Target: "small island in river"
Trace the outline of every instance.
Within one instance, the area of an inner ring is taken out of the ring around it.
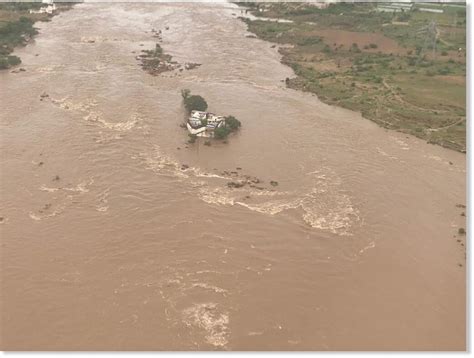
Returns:
[[[233,116],[220,116],[206,111],[208,106],[204,98],[198,95],[191,95],[190,90],[186,89],[181,92],[183,98],[183,102],[189,116],[185,126],[189,133],[191,144],[195,141],[197,137],[202,137],[220,139],[225,140],[229,134],[238,130],[241,126],[241,122]]]

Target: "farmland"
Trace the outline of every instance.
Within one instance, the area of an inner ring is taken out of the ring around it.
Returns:
[[[245,3],[256,17],[284,19],[292,22],[253,20],[242,18],[248,25],[249,30],[262,39],[280,44],[293,45],[280,47],[283,62],[294,70],[296,77],[286,79],[287,87],[315,93],[323,102],[358,111],[365,117],[385,127],[414,135],[429,142],[460,151],[466,151],[466,85],[466,14],[465,7],[459,5],[431,6],[443,13],[424,12],[427,5],[415,5],[410,9],[398,12],[383,12],[374,4],[332,4],[322,9],[310,4],[292,3],[279,3],[267,4]]]

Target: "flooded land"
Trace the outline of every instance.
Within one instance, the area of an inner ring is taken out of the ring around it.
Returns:
[[[293,68],[283,64],[279,46],[254,36],[240,18],[241,10],[236,4],[188,3],[166,4],[122,3],[83,3],[53,17],[49,22],[36,22],[39,33],[31,43],[14,51],[25,71],[0,70],[0,143],[1,323],[2,350],[466,350],[466,154],[429,143],[409,134],[383,128],[359,113],[320,101],[314,93],[288,88],[285,78],[295,79]],[[236,116],[243,126],[224,141],[188,143],[188,133],[182,126],[186,113],[182,103],[181,89],[204,96],[212,113]],[[170,62],[165,71],[153,64],[153,56],[163,58]],[[139,59],[146,53],[145,69]]]

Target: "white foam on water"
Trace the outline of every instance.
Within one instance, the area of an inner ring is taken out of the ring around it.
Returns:
[[[108,142],[124,139],[123,134],[109,133],[104,133],[103,131],[99,131],[98,136],[98,137],[94,139],[95,142],[99,144],[103,144],[110,143]]]
[[[137,159],[141,160],[145,165],[147,169],[151,170],[160,175],[171,176],[182,178],[189,178],[188,174],[183,170],[181,168],[178,162],[167,156],[162,153],[160,148],[158,145],[154,145],[153,149],[150,154],[150,152],[139,153]]]
[[[363,254],[366,251],[370,249],[375,248],[375,246],[376,246],[374,241],[371,242],[366,246],[360,250],[359,249],[359,254]]]
[[[43,210],[43,212],[33,213],[34,212],[29,212],[29,217],[34,220],[37,221],[54,217],[64,212],[66,208],[66,205],[62,204],[56,207],[56,209],[51,212],[47,213],[45,211],[47,210]]]
[[[378,147],[376,147],[377,152],[381,155],[388,158],[393,160],[397,160],[398,158],[395,156],[393,156],[388,154]]]
[[[207,187],[203,187],[199,189],[198,197],[205,202],[209,204],[228,205],[234,205],[235,202],[233,198],[228,195],[228,191],[224,188],[217,187],[212,189]]]
[[[100,42],[104,42],[108,40],[108,38],[100,36],[83,36],[80,38],[80,42],[83,43],[91,43]]]
[[[108,204],[108,198],[110,190],[110,188],[108,188],[100,194],[98,196],[98,200],[99,202],[97,206],[96,204],[96,210],[99,212],[104,212],[108,211],[109,207],[107,204]]]
[[[233,178],[229,176],[226,176],[213,173],[209,173],[201,170],[198,168],[192,167],[188,169],[197,177],[208,178],[215,178],[228,180],[232,180]]]
[[[41,217],[31,212],[29,212],[29,217],[34,220],[36,221],[40,221],[41,219]]]
[[[230,332],[228,327],[229,321],[229,316],[228,312],[222,312],[218,304],[211,302],[207,303],[202,303],[196,304],[182,311],[183,321],[188,327],[195,327],[204,330],[206,342],[215,347],[223,347],[227,345]]]
[[[394,137],[393,136],[394,141],[399,145],[402,150],[408,150],[410,149],[408,144],[404,141],[398,138]]]
[[[97,106],[97,102],[94,100],[90,100],[86,102],[76,102],[72,100],[68,97],[66,97],[59,99],[51,98],[50,96],[50,101],[54,104],[62,109],[68,110],[81,111],[90,111],[93,107]]]
[[[166,175],[189,180],[188,186],[196,192],[199,199],[209,204],[216,205],[231,206],[238,205],[253,211],[268,215],[275,215],[291,209],[302,209],[302,221],[314,228],[327,231],[339,235],[348,236],[352,235],[351,231],[353,226],[360,222],[359,211],[353,205],[349,195],[341,191],[341,180],[334,172],[327,168],[321,168],[305,174],[311,178],[308,186],[289,191],[269,190],[265,189],[259,190],[246,185],[240,188],[228,188],[225,183],[217,183],[199,179],[248,180],[242,175],[227,176],[208,173],[198,168],[181,166],[177,161],[168,156],[163,154],[159,146],[155,145],[150,153],[140,153],[138,158],[143,161],[146,167],[161,175]]]
[[[51,202],[35,212],[29,211],[29,217],[33,220],[38,221],[45,219],[54,217],[64,212],[68,206],[72,203],[74,198],[89,192],[89,186],[93,184],[95,179],[90,178],[81,182],[75,186],[69,187],[60,187],[54,188],[48,187],[44,184],[39,187],[39,190],[44,192],[53,193]]]
[[[77,102],[72,100],[68,97],[58,99],[50,98],[50,102],[61,108],[67,110],[71,110],[86,113],[82,116],[85,121],[99,125],[104,128],[120,132],[129,131],[137,126],[144,119],[136,113],[133,113],[128,120],[121,122],[110,122],[105,119],[103,114],[99,110],[94,110],[97,106],[97,102],[94,100],[89,100],[85,102]]]
[[[237,202],[236,204],[243,206],[250,210],[265,214],[271,215],[275,215],[289,209],[295,209],[301,206],[301,204],[297,199],[292,201],[270,201],[258,204],[250,204],[243,202]]]
[[[43,184],[40,188],[41,191],[51,192],[55,192],[61,189],[59,188],[51,188],[47,187],[44,185]]]
[[[89,179],[89,180],[81,182],[74,187],[66,187],[62,188],[63,190],[71,192],[85,193],[89,192],[89,191],[88,187],[94,183],[94,179],[92,178]]]
[[[213,285],[210,285],[206,283],[199,282],[191,285],[192,288],[199,288],[212,291],[218,293],[223,294],[224,296],[229,293],[228,292],[227,290]]]
[[[424,155],[423,157],[439,162],[444,162],[444,161],[441,157],[434,155]],[[447,161],[446,163],[448,163]]]
[[[143,119],[136,114],[132,114],[132,115],[127,121],[121,122],[109,122],[104,119],[102,113],[92,111],[83,117],[83,119],[89,122],[97,124],[104,128],[110,129],[116,131],[124,132],[125,131],[129,131],[137,126]]]
[[[312,227],[327,231],[337,235],[350,236],[353,225],[360,222],[359,212],[352,204],[350,197],[339,189],[341,181],[331,173],[321,174],[319,170],[310,173],[314,178],[311,189],[291,192],[266,191],[242,189],[229,189],[225,187],[214,188],[204,185],[198,191],[199,198],[209,204],[226,205],[238,205],[263,214],[275,215],[291,209],[303,209],[302,220]],[[250,197],[257,196],[259,202],[255,202],[251,199],[247,201],[240,200],[237,196],[242,197],[242,193],[248,193]]]

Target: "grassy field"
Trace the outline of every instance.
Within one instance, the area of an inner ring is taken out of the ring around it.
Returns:
[[[35,21],[49,21],[53,15],[44,14],[30,14],[29,10],[37,10],[42,6],[41,2],[31,2],[25,3],[6,3],[0,4],[0,70],[10,68],[21,63],[21,58],[11,55],[15,47],[20,46],[24,46],[32,37],[38,33],[34,26]],[[72,3],[55,4],[58,9],[56,13],[60,11],[65,10],[71,7]]]
[[[292,67],[297,76],[286,81],[288,87],[315,93],[322,101],[361,112],[363,116],[385,127],[412,134],[433,143],[464,152],[466,148],[466,14],[465,7],[458,7],[430,5],[417,5],[403,12],[391,13],[378,11],[377,4],[364,3],[354,4],[337,3],[321,9],[313,5],[300,3],[245,3],[254,15],[288,20],[292,23],[243,19],[248,24],[249,30],[262,39],[282,44],[292,44],[279,49],[283,56],[282,62]],[[443,13],[424,12],[421,8],[443,9]]]

